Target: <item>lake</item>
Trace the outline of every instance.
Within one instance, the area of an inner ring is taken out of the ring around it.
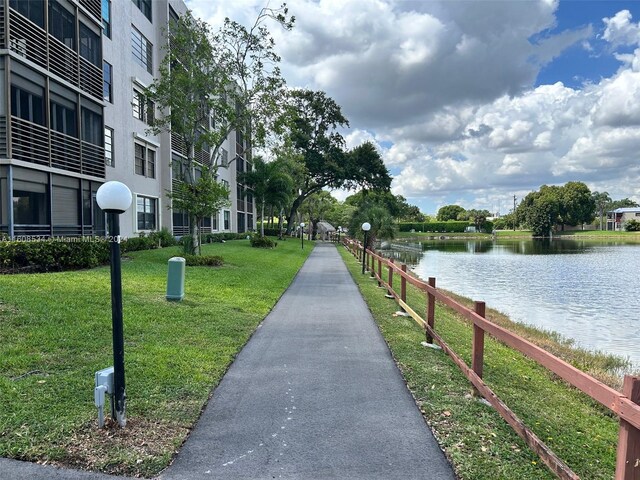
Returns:
[[[575,340],[577,345],[593,350],[599,350],[627,357],[638,367],[640,366],[640,245],[613,241],[525,240],[467,241],[445,240],[416,243],[395,242],[383,253],[408,264],[413,271],[423,279],[436,276],[437,286],[476,300],[485,301],[488,307],[501,311],[513,320],[556,332]]]

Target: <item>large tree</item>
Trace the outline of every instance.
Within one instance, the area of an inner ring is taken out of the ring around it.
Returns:
[[[599,219],[599,229],[603,231],[603,221],[607,208],[611,201],[611,198],[608,192],[596,192],[598,191],[592,193],[592,198],[595,205],[595,209],[597,216]]]
[[[463,207],[456,205],[447,205],[442,207],[438,210],[437,217],[436,217],[438,221],[442,221],[457,220],[459,215],[466,211]]]
[[[275,113],[284,83],[277,66],[279,58],[274,51],[274,42],[265,25],[268,20],[273,20],[286,28],[292,28],[293,21],[284,5],[279,9],[263,8],[249,29],[227,18],[219,31],[214,34],[207,23],[194,17],[189,11],[176,21],[171,20],[168,31],[169,43],[159,67],[160,75],[145,91],[145,95],[159,107],[162,113],[148,130],[156,134],[170,131],[181,151],[180,166],[173,165],[173,171],[178,173],[178,179],[191,187],[191,194],[196,192],[195,186],[201,171],[215,178],[223,157],[222,146],[234,130],[248,139],[246,147],[260,143],[264,136],[269,119],[276,117]],[[188,216],[194,241],[194,251],[198,252],[199,223],[189,201],[176,202],[177,195],[187,191],[181,187],[173,195],[173,204],[180,204]],[[247,156],[244,150],[239,154]]]
[[[292,230],[296,213],[304,200],[311,195],[327,187],[335,189],[340,188],[350,189],[355,187],[389,189],[391,178],[379,154],[373,145],[368,142],[346,152],[344,139],[339,132],[339,128],[348,126],[348,122],[337,103],[323,92],[304,90],[294,90],[289,92],[284,113],[280,119],[278,132],[283,136],[285,148],[295,152],[302,166],[303,175],[299,182],[297,195],[292,203],[288,217],[288,234]]]

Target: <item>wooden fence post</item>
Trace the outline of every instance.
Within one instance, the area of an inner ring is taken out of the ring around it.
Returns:
[[[389,259],[390,265],[388,265],[388,283],[389,287],[388,291],[388,295],[393,296],[393,269],[394,259],[390,258],[392,259]]]
[[[378,286],[381,287],[382,285],[382,264],[380,256],[378,259]]]
[[[472,361],[472,369],[481,379],[483,375],[483,365],[484,343],[484,330],[474,323],[473,330]],[[475,313],[484,318],[486,309],[485,302],[478,301],[474,302],[475,309]],[[479,396],[479,393],[474,386],[474,394]]]
[[[620,423],[615,480],[640,480],[640,430],[621,418]],[[622,393],[634,403],[640,404],[640,377],[625,375],[624,380]]]
[[[435,296],[429,292],[427,295],[428,300],[427,311],[427,322],[428,326],[434,329],[435,319]],[[429,286],[436,288],[436,281],[435,277],[428,277],[428,282]],[[426,336],[426,340],[428,344],[433,344],[433,338],[431,334],[427,330]]]
[[[404,275],[401,275],[401,299],[405,304],[406,302],[406,279]],[[407,269],[407,265],[402,263],[401,267],[402,273],[406,273]],[[402,311],[404,311],[404,308],[402,308]]]

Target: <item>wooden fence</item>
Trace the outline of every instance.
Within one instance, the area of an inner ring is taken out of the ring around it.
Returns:
[[[618,441],[615,480],[640,480],[640,377],[626,375],[624,379],[622,393],[606,385],[527,340],[485,319],[485,302],[475,302],[473,311],[436,289],[436,279],[432,277],[424,282],[407,273],[406,265],[396,265],[392,259],[386,259],[367,248],[365,267],[398,303],[425,331],[427,342],[436,342],[450,357],[472,384],[476,392],[484,397],[551,470],[561,479],[580,479],[538,436],[537,437],[483,381],[484,334],[488,333],[496,339],[534,360],[615,413],[620,419],[619,437]],[[470,368],[464,361],[438,334],[435,327],[435,302],[440,302],[458,313],[473,324],[472,363]],[[406,286],[408,282],[426,294],[426,320],[406,303]],[[359,261],[363,262],[363,251],[361,243],[345,238],[343,243]],[[387,268],[387,279],[383,278],[383,267]],[[398,279],[400,283],[400,291],[396,291]]]

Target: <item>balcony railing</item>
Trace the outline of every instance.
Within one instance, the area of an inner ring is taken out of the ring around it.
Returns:
[[[49,131],[46,127],[12,116],[11,119],[11,129],[12,149],[11,156],[16,159],[43,165],[50,165],[49,152]]]
[[[10,9],[10,22],[11,28],[9,38],[9,47],[11,50],[42,67],[47,69],[47,49],[46,40],[47,36],[44,30],[12,9]]]
[[[79,85],[78,60],[78,54],[53,36],[49,35],[49,68],[51,72],[59,76],[74,85]]]
[[[104,148],[82,140],[81,145],[81,173],[103,178],[105,177],[105,165]]]
[[[0,2],[0,49],[2,49],[6,48],[5,36],[6,34],[6,19],[4,6],[4,2]]]
[[[14,237],[27,236],[31,237],[36,236],[49,237],[51,234],[51,226],[46,224],[36,224],[32,225],[26,224],[14,224]]]
[[[102,70],[80,56],[79,79],[79,85],[81,89],[99,99],[103,99],[103,74]]]
[[[186,148],[185,145],[180,136],[172,132],[171,135],[171,146],[172,150],[184,156],[187,156]]]
[[[51,166],[54,167],[78,173],[81,173],[80,150],[80,143],[79,139],[55,131],[51,131]]]
[[[80,0],[80,5],[86,9],[90,14],[94,16],[96,20],[101,21],[102,17],[101,8],[101,0]]]
[[[8,158],[7,151],[7,121],[5,116],[0,116],[0,158]]]

